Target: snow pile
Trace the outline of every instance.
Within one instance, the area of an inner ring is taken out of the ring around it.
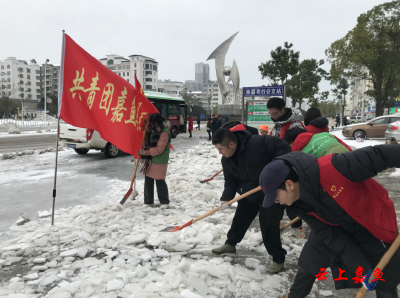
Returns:
[[[234,254],[215,256],[210,253],[212,248],[223,245],[235,211],[218,212],[178,232],[159,232],[167,226],[182,225],[218,206],[224,183],[222,174],[204,185],[198,182],[210,177],[221,169],[220,156],[209,142],[201,142],[198,149],[178,150],[172,154],[168,171],[167,182],[169,189],[170,209],[150,208],[143,207],[143,181],[137,181],[138,197],[136,201],[128,200],[122,207],[118,202],[125,194],[127,185],[125,181],[113,180],[113,186],[103,196],[108,200],[93,206],[80,205],[66,209],[57,209],[55,215],[55,225],[51,226],[51,217],[35,218],[21,226],[13,225],[5,234],[12,238],[0,244],[0,270],[8,272],[11,264],[25,263],[30,269],[0,284],[0,295],[17,294],[32,297],[113,297],[230,297],[257,297],[280,296],[288,290],[288,271],[272,276],[266,275],[265,269],[272,261],[266,252],[260,232],[252,228],[246,234],[242,242],[237,245],[238,249],[255,251],[255,256],[262,252],[266,259],[246,258],[244,265],[238,264],[241,257]],[[302,242],[284,239],[285,247],[289,252],[286,262],[295,262],[301,249]]]
[[[9,125],[8,132],[8,134],[21,134],[21,131],[16,124],[11,123],[11,125]]]
[[[208,134],[196,134],[192,133],[192,138],[190,139],[207,139],[209,138]],[[176,139],[189,139],[190,135],[188,133],[186,134],[178,134],[176,137]]]
[[[12,127],[16,128],[20,128],[19,126],[12,122],[7,122],[0,124],[0,129],[7,130],[8,130]]]
[[[50,147],[41,149],[33,150],[28,150],[16,152],[8,153],[4,153],[0,155],[1,157],[1,159],[12,159],[17,157],[18,156],[31,155],[35,154],[36,155],[43,154],[49,152],[53,152],[57,151],[54,149],[56,148]],[[63,151],[64,149],[61,147],[59,147],[59,151]]]
[[[45,115],[44,110],[43,112],[39,112],[37,116],[34,120],[41,121],[58,122],[58,119],[54,117],[47,115]]]

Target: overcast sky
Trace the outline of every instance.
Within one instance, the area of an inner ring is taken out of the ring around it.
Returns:
[[[287,41],[293,43],[295,51],[300,51],[300,60],[312,58],[325,59],[325,50],[336,40],[342,37],[356,25],[357,17],[376,5],[389,1],[371,0],[251,0],[243,1],[231,0],[227,1],[209,0],[198,1],[184,0],[147,0],[143,1],[123,0],[106,1],[78,0],[59,1],[51,0],[0,0],[0,61],[10,56],[25,60],[35,59],[41,65],[46,59],[50,59],[50,63],[59,64],[61,53],[61,30],[65,30],[67,34],[89,53],[99,59],[110,53],[117,54],[127,57],[133,54],[139,54],[154,58],[159,62],[159,79],[169,79],[178,81],[195,80],[195,62],[205,62],[213,50],[232,35],[239,31],[231,45],[224,64],[231,66],[234,58],[237,62],[241,79],[241,86],[253,86],[268,85],[268,80],[262,80],[257,66],[270,59],[270,51]],[[213,59],[210,63],[210,79],[216,79]],[[320,84],[320,91],[330,90],[331,86],[326,82]]]

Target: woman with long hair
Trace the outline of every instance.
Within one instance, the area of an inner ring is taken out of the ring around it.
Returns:
[[[161,208],[165,209],[169,208],[169,199],[168,188],[165,180],[167,171],[170,151],[171,135],[168,126],[165,125],[164,119],[161,114],[155,113],[150,116],[148,128],[146,135],[145,149],[140,149],[138,154],[142,154],[141,162],[143,165],[141,171],[145,176],[144,193],[144,207],[152,207],[154,204],[154,180],[155,180],[157,189],[158,197],[161,204]]]

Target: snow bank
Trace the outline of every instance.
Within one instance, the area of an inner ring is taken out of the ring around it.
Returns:
[[[352,138],[348,138],[343,136],[342,131],[335,131],[330,133],[332,134],[339,138],[354,150],[355,149],[363,148],[363,147],[379,145],[385,144],[385,140],[383,139],[378,139],[366,140],[363,142],[362,143],[358,142]]]
[[[4,153],[0,155],[1,159],[11,159],[15,158],[19,156],[27,155],[31,155],[33,154],[38,155],[43,154],[49,152],[53,152],[57,151],[54,149],[56,148],[50,147],[41,149],[33,150],[28,150],[16,152],[8,153]],[[59,147],[59,151],[63,151],[64,149],[61,147]]]
[[[34,297],[116,297],[230,297],[276,297],[287,293],[288,286],[288,272],[273,276],[266,275],[265,269],[272,261],[265,251],[260,232],[253,229],[249,230],[237,248],[264,254],[268,263],[249,257],[242,266],[234,254],[215,256],[211,254],[211,249],[224,244],[235,210],[219,212],[178,232],[159,232],[167,226],[181,225],[219,205],[224,182],[222,175],[205,184],[198,182],[210,177],[221,169],[220,156],[209,142],[201,142],[198,150],[178,150],[172,153],[167,178],[170,200],[170,209],[143,208],[143,181],[137,181],[139,196],[135,201],[129,200],[122,206],[118,203],[125,193],[128,185],[125,181],[113,180],[113,186],[104,195],[105,201],[93,206],[81,205],[65,209],[57,209],[55,215],[55,225],[51,226],[51,217],[38,218],[19,226],[14,225],[5,233],[10,239],[0,244],[0,269],[8,271],[11,264],[26,263],[31,269],[0,284],[0,293],[4,293]],[[302,247],[299,241],[295,245],[287,239],[285,248],[293,255],[293,264]]]

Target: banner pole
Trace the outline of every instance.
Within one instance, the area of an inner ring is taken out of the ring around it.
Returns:
[[[58,125],[56,134],[57,138],[56,145],[56,150],[55,169],[54,180],[53,193],[53,197],[52,216],[52,225],[54,225],[54,216],[55,206],[56,190],[57,174],[58,156],[58,151],[59,138],[58,134],[60,127],[60,117],[58,117]]]

